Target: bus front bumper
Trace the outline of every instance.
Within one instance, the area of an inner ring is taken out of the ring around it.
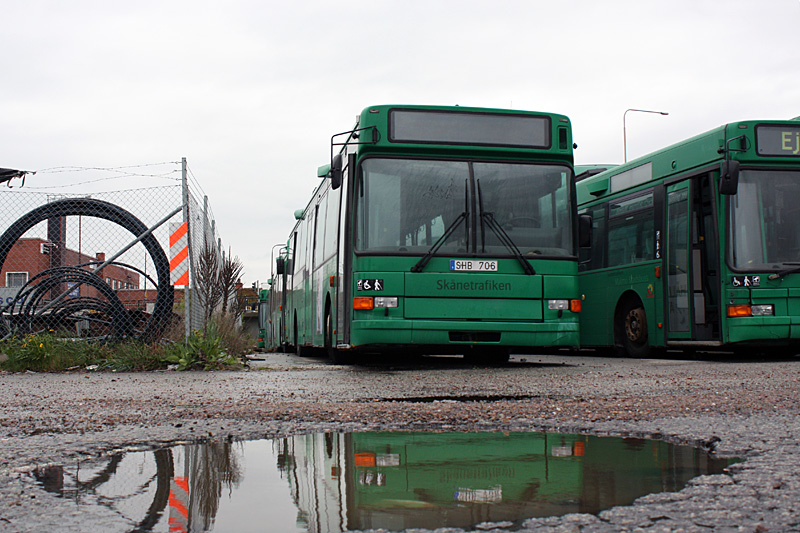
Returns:
[[[455,348],[469,346],[502,346],[524,348],[549,347],[577,347],[579,343],[579,325],[576,321],[548,322],[501,322],[406,320],[399,321],[376,320],[364,320],[352,321],[351,342],[352,347],[398,345],[419,346],[423,345]]]

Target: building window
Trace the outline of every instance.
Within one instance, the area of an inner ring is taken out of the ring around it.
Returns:
[[[28,272],[6,272],[6,287],[21,287],[25,285],[28,281]]]

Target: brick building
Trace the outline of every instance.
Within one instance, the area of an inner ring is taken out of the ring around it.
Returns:
[[[20,238],[12,247],[0,271],[0,294],[6,302],[8,298],[14,297],[22,286],[35,276],[47,269],[62,266],[73,266],[86,263],[105,260],[105,253],[99,253],[93,256],[66,248],[62,242],[37,238]],[[140,286],[140,274],[133,270],[111,264],[102,269],[101,277],[115,291],[137,291]],[[82,296],[98,296],[97,290],[90,286],[82,286],[75,289]],[[82,268],[91,270],[94,266]],[[124,302],[129,299],[120,297]],[[155,293],[155,289],[146,292]],[[65,286],[62,290],[70,288]]]

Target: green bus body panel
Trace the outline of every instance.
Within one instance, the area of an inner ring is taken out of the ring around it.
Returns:
[[[404,294],[408,297],[467,298],[492,298],[519,299],[542,298],[542,276],[535,275],[529,276],[494,274],[481,274],[415,273],[407,272],[405,276],[407,289]]]
[[[761,288],[745,289],[728,289],[726,293],[731,304],[774,305],[775,316],[731,317],[726,317],[725,330],[727,341],[731,343],[751,344],[755,342],[770,344],[784,344],[791,340],[800,340],[800,287],[768,288]],[[779,284],[784,283],[797,284],[796,275],[783,280],[768,280],[766,275],[762,277],[766,284]]]
[[[546,299],[576,299],[578,295],[575,261],[532,260],[537,273],[531,276],[494,273],[460,272],[410,272],[411,267],[420,259],[413,257],[370,257],[357,258],[358,267],[370,266],[370,271],[355,271],[353,279],[353,296],[373,296],[398,297],[398,307],[353,311],[351,342],[352,346],[401,344],[420,345],[463,345],[480,344],[510,346],[575,346],[578,341],[578,315],[565,310],[560,318],[557,311],[547,309]],[[500,341],[452,340],[450,332],[499,333]],[[358,291],[356,284],[359,279],[383,279],[383,291]],[[443,270],[449,267],[449,258],[436,257],[431,260],[425,270]],[[515,259],[499,259],[500,272],[522,270]],[[539,275],[541,271],[554,273]]]
[[[655,276],[655,267],[661,262],[653,261],[622,268],[606,269],[581,273],[578,278],[583,294],[582,310],[580,314],[581,330],[581,346],[609,346],[614,344],[614,316],[616,304],[626,292],[636,294],[643,303],[648,319],[648,334],[652,345],[659,346],[664,344],[663,330],[657,326],[663,322],[663,294],[655,289],[661,282]]]
[[[405,318],[420,319],[439,319],[446,320],[455,319],[462,320],[485,319],[491,318],[495,320],[542,320],[542,303],[538,300],[508,299],[462,298],[456,299],[450,298],[407,298],[405,302]]]
[[[389,345],[397,343],[415,345],[485,345],[508,346],[576,346],[579,332],[577,320],[566,322],[541,323],[537,324],[522,321],[514,322],[482,322],[427,320],[399,320],[395,321],[367,320],[353,321],[352,344],[356,346],[371,345]],[[463,341],[451,341],[450,331],[490,332],[501,332],[500,342]]]

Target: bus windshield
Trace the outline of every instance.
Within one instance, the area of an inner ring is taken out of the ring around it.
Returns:
[[[730,255],[729,260],[732,268],[739,270],[772,270],[784,268],[786,264],[798,264],[800,257],[800,205],[800,171],[757,170],[743,170],[740,174],[737,194],[730,197],[729,204],[729,229]]]
[[[507,256],[512,253],[503,242],[505,236],[526,256],[575,256],[571,216],[572,199],[570,189],[571,172],[567,166],[514,163],[368,158],[361,165],[357,194],[356,247],[359,252],[395,253],[415,255],[426,254],[450,228],[449,233],[439,249],[439,253]],[[488,212],[503,231],[493,230],[483,223]]]

